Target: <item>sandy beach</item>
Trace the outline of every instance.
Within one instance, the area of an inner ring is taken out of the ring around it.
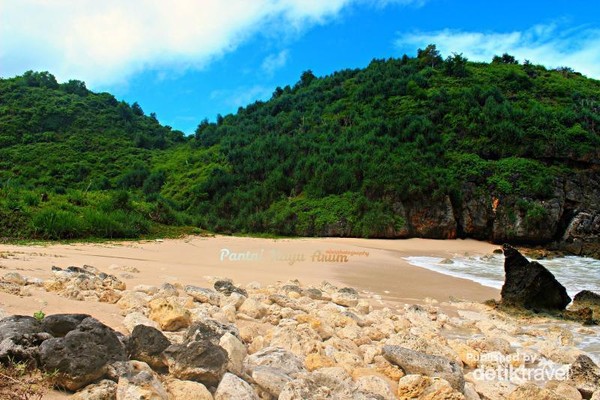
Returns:
[[[423,255],[449,258],[458,255],[490,254],[497,246],[488,243],[471,240],[435,240],[419,239],[397,240],[375,240],[342,238],[270,239],[222,236],[210,237],[192,237],[154,241],[74,244],[14,245],[0,245],[0,275],[15,271],[25,276],[46,279],[50,278],[52,266],[61,267],[91,265],[106,273],[113,274],[124,280],[129,289],[141,284],[159,285],[165,282],[208,286],[205,276],[227,277],[242,285],[255,281],[265,285],[297,279],[304,285],[319,285],[324,279],[340,286],[349,286],[381,296],[383,300],[404,303],[420,302],[429,297],[443,302],[451,298],[479,301],[499,297],[498,291],[468,280],[448,276],[410,265],[402,257]],[[122,318],[116,306],[111,304],[70,300],[40,289],[33,289],[31,297],[21,297],[0,292],[0,307],[8,314],[31,315],[40,308],[46,313],[86,312],[96,316],[104,322],[118,329]]]
[[[0,245],[0,274],[9,289],[0,293],[0,317],[17,314],[31,316],[40,309],[47,315],[82,313],[93,315],[72,330],[78,333],[46,340],[37,351],[45,364],[98,354],[94,348],[107,328],[115,336],[110,348],[128,359],[128,370],[104,383],[119,393],[154,390],[164,398],[188,399],[191,392],[182,392],[187,384],[203,390],[207,399],[254,398],[271,386],[272,379],[253,374],[249,384],[241,371],[251,371],[254,361],[274,352],[284,352],[289,359],[278,369],[298,364],[302,374],[288,377],[276,390],[287,398],[304,398],[320,377],[331,375],[340,384],[318,383],[329,391],[338,391],[330,398],[350,398],[358,390],[385,394],[385,399],[404,398],[415,390],[413,379],[426,379],[418,389],[452,393],[453,398],[502,400],[514,391],[536,391],[532,399],[551,392],[532,383],[574,394],[595,391],[598,385],[584,377],[551,386],[556,371],[587,371],[593,363],[584,352],[596,357],[597,329],[542,317],[510,316],[481,302],[501,297],[496,289],[410,265],[403,257],[426,256],[445,258],[480,256],[492,253],[498,246],[472,240],[375,240],[336,238],[270,239],[218,236],[134,242],[70,244]],[[219,334],[219,347],[208,339],[204,346],[217,346],[225,355],[215,375],[189,376],[180,371],[197,370],[196,360],[187,365],[188,346],[197,345],[189,331]],[[113,329],[122,333],[131,347],[141,334],[153,329],[167,344],[156,356],[156,368],[169,367],[158,374],[122,345]],[[486,357],[493,355],[500,361],[530,359],[526,373],[546,373],[540,378],[522,379],[515,375],[508,383],[499,375],[483,378],[480,374],[497,371],[499,364],[487,364]],[[89,398],[85,391],[98,389],[92,382],[110,373],[99,368],[78,381],[79,368],[58,377],[57,385],[79,393],[74,398]],[[413,370],[405,361],[414,357],[436,357],[437,362],[456,363],[439,381],[427,380],[439,373],[438,368]],[[145,368],[152,385],[130,381],[137,368]],[[70,398],[71,393],[49,390],[44,397],[51,400]],[[85,344],[93,349],[85,354],[62,354]],[[53,266],[63,269],[70,266],[83,267],[84,272],[51,271]],[[234,385],[248,395],[223,396]],[[79,342],[81,335],[89,335],[90,341]],[[545,369],[550,361],[561,368]],[[46,320],[73,318],[54,315]],[[233,284],[224,281],[217,278],[232,278]],[[155,327],[137,329],[139,325]]]

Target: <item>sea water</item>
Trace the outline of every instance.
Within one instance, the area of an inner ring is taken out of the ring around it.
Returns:
[[[500,289],[504,282],[504,256],[500,254],[479,256],[459,256],[449,259],[434,257],[405,257],[404,259],[413,265],[456,277],[468,279],[490,287]],[[600,260],[585,257],[569,256],[538,261],[554,274],[557,280],[563,284],[571,298],[582,290],[590,290],[600,294]],[[595,334],[582,334],[574,333],[575,340],[578,347],[588,353],[600,365],[600,327],[591,327]]]

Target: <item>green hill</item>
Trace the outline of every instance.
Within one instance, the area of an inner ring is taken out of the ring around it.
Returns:
[[[596,248],[600,234],[594,222],[599,210],[600,186],[597,172],[600,161],[600,83],[565,68],[551,70],[526,62],[519,65],[510,55],[495,58],[492,63],[473,63],[456,54],[443,60],[432,45],[413,58],[374,60],[365,69],[345,70],[318,79],[308,70],[293,87],[277,88],[269,101],[252,104],[214,122],[202,121],[192,139],[159,124],[152,118],[107,94],[91,94],[80,81],[58,85],[48,73],[34,73],[0,81],[0,177],[4,210],[12,192],[44,190],[62,196],[80,197],[79,202],[109,202],[126,189],[129,211],[146,223],[191,224],[219,232],[268,233],[282,235],[389,237],[472,237],[497,241],[536,243],[558,242],[574,252]],[[43,237],[35,218],[47,205],[19,196],[20,221],[12,231]],[[77,236],[98,235],[87,221]],[[82,217],[80,205],[66,208],[76,219]]]
[[[94,237],[137,237],[151,230],[152,219],[150,215],[161,201],[156,194],[160,189],[165,173],[160,171],[151,172],[153,156],[186,141],[183,133],[160,125],[154,116],[145,116],[143,110],[135,103],[131,106],[107,93],[91,93],[81,81],[72,81],[60,85],[50,73],[30,71],[19,77],[0,80],[0,225],[2,229],[0,236],[10,239],[35,238],[52,239]],[[154,194],[154,198],[146,202],[146,197],[136,195],[136,191]]]

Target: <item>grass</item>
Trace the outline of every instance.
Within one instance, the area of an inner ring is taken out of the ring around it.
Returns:
[[[35,400],[42,399],[44,395],[52,389],[54,381],[54,374],[41,372],[25,362],[16,362],[13,360],[8,360],[7,364],[0,364],[0,398],[18,400]]]

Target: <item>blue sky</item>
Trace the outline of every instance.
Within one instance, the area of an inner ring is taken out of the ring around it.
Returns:
[[[400,57],[404,54],[415,55],[418,48],[434,42],[445,56],[457,51],[471,60],[489,61],[494,54],[508,53],[548,67],[569,66],[590,77],[600,80],[600,3],[594,0],[498,1],[424,0],[106,0],[0,0],[0,77],[11,77],[29,70],[48,70],[61,82],[71,79],[83,80],[91,90],[109,92],[130,103],[137,101],[147,114],[154,111],[162,123],[191,134],[203,117],[213,121],[218,113],[226,115],[258,99],[267,100],[277,86],[294,85],[303,71],[310,69],[319,77],[341,69],[364,67],[374,58]]]

